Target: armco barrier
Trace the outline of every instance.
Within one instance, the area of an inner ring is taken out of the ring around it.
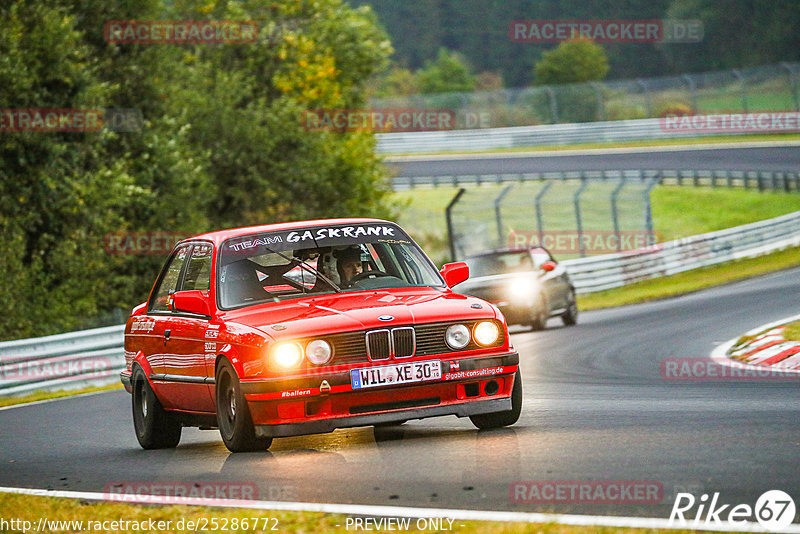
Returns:
[[[622,286],[641,280],[668,275],[740,258],[753,257],[791,246],[800,246],[800,211],[787,215],[746,225],[659,244],[648,250],[636,252],[606,255],[563,261],[579,293],[588,293]],[[123,350],[123,325],[114,326],[38,338],[4,342],[0,343],[0,396],[40,390],[112,382],[118,380],[118,374],[125,366]]]
[[[125,366],[123,350],[123,338],[124,324],[102,328],[73,332],[38,338],[10,341],[0,343],[0,396],[23,393],[42,389],[76,387],[114,382],[119,379],[118,374]]]
[[[383,155],[475,151],[565,145],[587,143],[621,142],[641,140],[674,139],[726,135],[735,135],[761,133],[797,133],[797,128],[785,132],[769,130],[760,131],[722,132],[715,130],[700,131],[686,129],[682,130],[665,128],[662,118],[642,119],[511,127],[478,129],[386,133],[376,134],[377,142],[376,152]]]
[[[561,124],[483,129],[391,133],[376,134],[377,142],[376,152],[383,154],[402,154],[505,149],[549,145],[613,142],[688,137],[696,137],[703,134],[664,130],[661,124],[661,119],[647,119]]]
[[[757,256],[792,246],[800,246],[800,211],[790,214],[737,227],[658,244],[647,250],[613,254],[569,260],[563,262],[574,283],[578,293],[589,293],[619,287],[642,280],[670,275],[731,260]]]

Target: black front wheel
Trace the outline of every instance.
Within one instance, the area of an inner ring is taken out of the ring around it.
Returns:
[[[562,315],[562,320],[565,326],[571,326],[577,324],[578,313],[578,309],[576,301],[576,297],[574,289],[570,293],[566,311]]]
[[[173,415],[165,411],[149,384],[144,372],[141,368],[137,367],[132,376],[133,393],[132,398],[132,408],[134,425],[136,436],[142,448],[149,449],[175,448],[179,443],[181,437],[182,425]]]
[[[226,360],[221,360],[217,368],[216,377],[216,404],[218,425],[221,436],[227,448],[232,452],[265,451],[271,444],[272,438],[257,437],[247,403],[241,391],[238,377],[232,365]]]
[[[511,396],[512,404],[512,409],[508,411],[474,415],[469,417],[471,421],[478,429],[494,429],[512,425],[517,422],[521,414],[523,389],[521,375],[518,370],[514,376],[514,383]]]
[[[545,329],[549,315],[547,301],[544,295],[540,294],[537,300],[533,305],[530,312],[529,324],[532,330],[537,331]]]

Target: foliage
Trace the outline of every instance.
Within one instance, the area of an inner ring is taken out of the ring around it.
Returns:
[[[476,80],[470,72],[470,68],[467,64],[459,55],[449,51],[442,47],[438,53],[436,60],[431,62],[426,62],[425,67],[416,73],[417,81],[421,93],[426,94],[452,92],[462,92],[471,91],[475,88]]]
[[[350,0],[354,5],[371,5],[393,40],[396,50],[395,59],[397,63],[413,70],[434,58],[442,46],[462,54],[477,71],[499,71],[509,87],[519,87],[531,84],[532,67],[552,45],[547,43],[517,43],[508,38],[508,27],[512,20],[660,20],[667,19],[700,20],[706,28],[701,42],[668,44],[654,43],[618,43],[605,45],[610,65],[609,78],[618,79],[682,74],[687,71],[698,72],[800,60],[800,2],[793,0],[628,0],[622,2],[588,2],[584,0],[505,0],[501,2],[487,2],[483,0],[418,0],[412,3],[393,0]]]
[[[145,299],[163,257],[109,255],[103,249],[103,237],[110,232],[169,232],[191,235],[218,228],[313,217],[393,215],[382,184],[385,172],[374,152],[374,137],[367,133],[340,134],[305,130],[300,119],[305,109],[363,107],[366,79],[385,66],[392,47],[368,8],[353,9],[336,0],[320,0],[310,3],[281,0],[210,1],[202,0],[92,0],[13,1],[0,7],[0,103],[6,108],[136,109],[143,115],[142,128],[132,132],[17,132],[0,129],[0,266],[3,270],[0,293],[6,311],[0,318],[0,339],[43,335],[83,326],[119,307],[127,310]],[[108,44],[103,37],[103,23],[114,20],[218,20],[256,20],[260,33],[256,44],[210,45],[140,45]]]
[[[535,64],[535,80],[538,85],[552,85],[576,83],[594,81],[603,79],[609,70],[608,59],[602,47],[587,39],[572,39],[559,44],[556,48],[544,53],[541,60]]]

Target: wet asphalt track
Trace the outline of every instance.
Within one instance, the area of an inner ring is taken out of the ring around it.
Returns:
[[[124,481],[221,481],[258,484],[260,499],[500,510],[594,513],[668,517],[673,489],[688,486],[722,494],[723,503],[754,503],[763,490],[780,489],[800,497],[800,383],[722,382],[676,383],[660,379],[659,361],[672,357],[705,358],[716,345],[764,322],[799,313],[800,268],[668,300],[582,314],[576,327],[565,328],[554,318],[544,332],[516,331],[511,337],[520,354],[525,387],[522,419],[510,429],[478,432],[468,421],[450,417],[409,422],[401,427],[352,429],[325,435],[276,439],[269,452],[230,455],[215,432],[186,429],[180,447],[171,451],[142,451],[132,431],[129,396],[121,391],[0,411],[0,485],[102,492],[107,484]],[[665,492],[663,505],[580,504],[540,505],[511,503],[508,484],[519,480],[644,480],[661,482]]]
[[[560,153],[530,154],[509,153],[500,155],[472,156],[466,159],[450,156],[422,156],[405,159],[390,160],[390,164],[397,176],[405,177],[547,172],[562,171],[636,170],[682,170],[686,169],[707,170],[725,170],[790,171],[800,168],[800,146],[769,146],[765,147],[698,149],[676,147],[619,149],[610,153],[606,152],[579,154]]]

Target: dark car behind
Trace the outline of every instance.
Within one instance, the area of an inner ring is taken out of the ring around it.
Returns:
[[[464,261],[470,266],[470,278],[453,289],[457,292],[477,297],[496,305],[504,315],[508,323],[528,325],[537,330],[545,328],[548,317],[560,316],[565,325],[576,325],[578,314],[574,288],[564,266],[555,261],[550,253],[542,247],[523,249],[498,249],[467,257]]]

